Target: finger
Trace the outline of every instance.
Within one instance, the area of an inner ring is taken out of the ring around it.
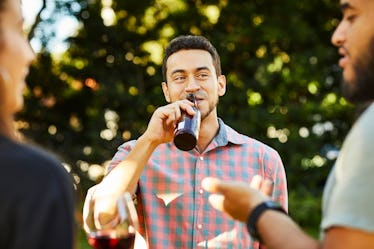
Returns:
[[[203,179],[201,184],[203,188],[204,189],[209,192],[216,193],[220,191],[219,189],[220,181],[219,179],[211,177],[207,177]]]
[[[262,181],[263,183],[263,178],[259,175],[255,175],[252,179],[250,183],[250,186],[253,188],[257,189],[261,189]]]
[[[182,115],[181,111],[179,107],[180,106],[175,103],[168,105],[165,112],[167,113],[165,114],[167,118],[166,117],[165,124],[168,126],[172,126],[174,127],[179,120],[180,120]]]
[[[94,219],[94,223],[96,228],[101,229],[106,229],[113,228],[119,224],[120,223],[120,219],[119,216],[115,215],[115,217],[113,214],[99,213],[100,214],[95,214]]]
[[[224,195],[233,193],[234,192],[240,191],[240,189],[248,187],[247,183],[242,182],[226,181],[221,180],[217,178],[211,177],[207,177],[202,180],[202,186],[206,191],[214,193],[220,193]]]
[[[211,194],[209,197],[209,201],[212,206],[216,209],[220,211],[223,211],[224,209],[224,198],[225,200],[224,196],[223,196],[219,194]]]
[[[193,108],[193,104],[190,103],[192,102],[187,101],[189,102],[188,105],[185,106],[184,111],[190,115],[195,115],[196,113],[195,109]]]
[[[190,115],[194,115],[196,113],[194,109],[193,110],[194,103],[193,103],[190,101],[185,99],[180,101],[175,102],[175,104],[177,104],[179,109],[184,112],[188,113]]]
[[[117,199],[118,195],[116,194],[107,194],[109,195],[104,195],[98,196],[93,200],[92,201],[91,206],[93,214],[94,221],[95,227],[100,228],[104,228],[106,227],[115,225],[118,220],[117,203]]]
[[[85,199],[83,209],[83,217],[85,220],[88,216],[90,201],[91,200],[94,193],[96,189],[96,185],[94,186],[89,189],[88,189]]]
[[[83,211],[83,225],[85,230],[88,231],[90,226],[91,228],[92,226],[93,225],[90,218],[90,210],[91,200],[94,193],[96,189],[96,186],[92,186],[87,192],[87,194],[84,202]]]
[[[174,109],[170,106],[166,107],[163,107],[162,111],[161,109],[161,114],[162,114],[161,118],[164,123],[164,125],[169,126],[175,123],[175,113]]]
[[[272,181],[269,179],[265,179],[262,184],[260,189],[262,193],[266,194],[267,196],[271,196],[273,189],[273,185],[274,185],[273,181]]]

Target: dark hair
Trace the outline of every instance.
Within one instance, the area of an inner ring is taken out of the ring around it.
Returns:
[[[166,64],[167,60],[172,54],[177,52],[181,50],[185,50],[198,49],[204,50],[210,53],[212,57],[214,66],[216,71],[216,75],[219,76],[221,75],[221,67],[220,58],[215,47],[212,45],[208,39],[202,36],[184,35],[175,38],[170,42],[165,51],[165,54],[163,60],[162,70],[163,78],[164,82],[167,82],[166,71],[167,71]]]

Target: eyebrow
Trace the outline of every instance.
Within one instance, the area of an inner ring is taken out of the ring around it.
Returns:
[[[341,4],[340,5],[340,9],[342,12],[348,9],[353,9],[353,7],[349,2],[345,2]]]
[[[182,73],[186,71],[181,69],[177,69],[173,71],[172,70],[171,75],[178,73]]]
[[[205,67],[198,67],[196,71],[206,70],[210,71],[210,69],[209,68],[204,66]]]
[[[183,73],[187,70],[179,69],[177,69],[173,71],[172,70],[171,75],[172,75],[176,73]],[[210,71],[211,70],[207,67],[203,66],[204,67],[199,67],[195,70],[197,71],[206,70]]]

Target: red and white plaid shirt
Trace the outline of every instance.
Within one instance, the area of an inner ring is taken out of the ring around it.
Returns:
[[[208,202],[209,193],[205,192],[201,187],[202,178],[209,176],[216,177],[226,180],[244,181],[249,183],[253,176],[258,174],[273,181],[274,185],[272,196],[274,200],[280,203],[287,210],[288,202],[286,176],[284,168],[278,153],[268,146],[256,140],[240,134],[225,124],[219,118],[220,130],[204,152],[200,153],[196,150],[186,152],[177,149],[173,143],[163,144],[156,148],[148,162],[140,178],[137,189],[138,201],[137,207],[142,227],[141,233],[146,239],[150,249],[213,248],[259,249],[259,243],[251,239],[244,224],[233,220],[221,212],[215,210]],[[125,158],[134,145],[134,140],[121,145],[112,160],[109,171]]]

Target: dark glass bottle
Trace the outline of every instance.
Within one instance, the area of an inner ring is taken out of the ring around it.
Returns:
[[[196,105],[196,98],[194,94],[189,94],[187,98],[190,101],[194,103],[194,110],[197,112],[192,116],[184,112],[182,119],[178,124],[175,131],[174,136],[174,143],[177,148],[181,150],[186,151],[191,150],[196,147],[197,141],[199,134],[200,125],[201,119],[201,114],[199,110]]]

